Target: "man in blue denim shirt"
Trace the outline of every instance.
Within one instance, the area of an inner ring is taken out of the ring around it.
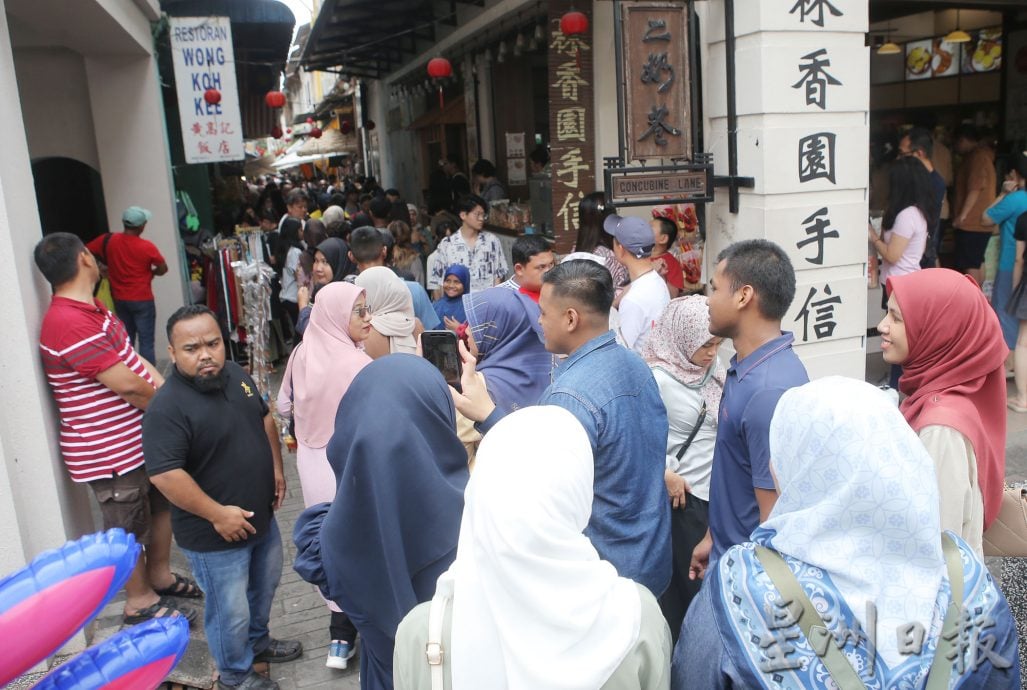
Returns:
[[[620,575],[647,586],[657,598],[666,590],[671,574],[670,513],[663,480],[668,423],[666,411],[651,371],[637,355],[618,345],[608,325],[613,296],[612,277],[606,268],[589,260],[574,260],[559,265],[544,275],[540,301],[540,321],[548,351],[570,356],[554,373],[554,381],[543,394],[539,404],[560,406],[575,415],[588,434],[594,454],[594,495],[591,518],[585,532],[603,559],[612,562]],[[503,416],[475,374],[474,359],[460,343],[464,364],[462,394],[452,390],[456,406],[483,434]]]

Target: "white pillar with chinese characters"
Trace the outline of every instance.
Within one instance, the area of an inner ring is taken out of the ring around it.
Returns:
[[[735,50],[738,174],[755,178],[755,188],[741,190],[739,214],[728,212],[728,188],[717,188],[716,201],[707,208],[707,270],[712,272],[718,252],[734,241],[758,238],[774,241],[787,251],[797,272],[797,295],[781,327],[794,333],[796,350],[813,378],[836,374],[863,379],[865,368],[866,304],[869,54],[863,40],[869,24],[866,0],[767,0],[766,3],[735,2]],[[728,175],[726,48],[723,0],[708,3],[705,28],[704,75],[707,149],[714,154],[716,175]]]

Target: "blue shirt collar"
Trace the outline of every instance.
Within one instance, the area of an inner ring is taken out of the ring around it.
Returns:
[[[790,348],[794,340],[792,332],[782,332],[780,336],[769,341],[755,350],[742,360],[737,361],[737,354],[731,358],[731,365],[728,369],[728,374],[734,374],[740,382],[752,371],[776,354],[785,349]]]
[[[615,333],[611,330],[588,341],[571,354],[565,362],[557,367],[552,378],[557,379],[578,361],[593,352],[605,346],[609,343],[615,340]]]

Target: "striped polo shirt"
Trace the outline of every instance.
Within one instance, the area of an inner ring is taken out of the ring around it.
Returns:
[[[136,353],[128,339],[124,325],[97,300],[90,304],[55,295],[42,323],[40,345],[45,374],[59,409],[61,450],[72,479],[78,483],[124,474],[143,465],[141,410],[131,405],[97,380],[97,375],[120,362],[150,383],[154,383],[142,360]]]

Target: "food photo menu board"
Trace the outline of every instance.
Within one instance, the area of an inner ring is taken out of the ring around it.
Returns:
[[[971,74],[1000,71],[1002,58],[1001,27],[970,32],[971,41],[963,44],[947,42],[941,37],[934,37],[905,43],[905,79],[909,81],[954,76],[958,74]]]

